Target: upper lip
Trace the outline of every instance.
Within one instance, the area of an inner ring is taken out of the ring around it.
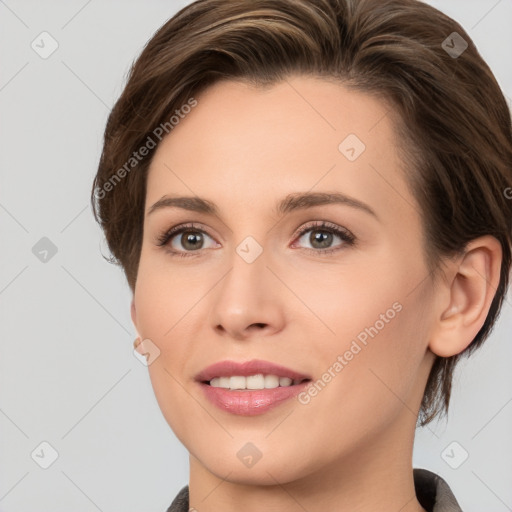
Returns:
[[[228,360],[217,362],[203,369],[200,373],[196,375],[195,379],[200,382],[209,381],[216,377],[239,376],[247,376],[259,374],[270,375],[275,375],[281,377],[287,377],[299,381],[311,378],[307,375],[274,363],[267,361],[254,359],[246,362],[239,362]]]

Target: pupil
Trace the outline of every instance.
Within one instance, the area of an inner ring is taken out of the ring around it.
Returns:
[[[188,232],[190,233],[183,233],[182,238],[182,242],[183,246],[187,249],[195,250],[198,249],[201,244],[202,240],[202,235],[198,233],[194,233]]]
[[[314,246],[315,246],[313,242],[319,242],[320,244],[320,248],[324,248],[329,246],[331,241],[332,235],[332,233],[330,233],[322,231],[318,231],[314,232],[314,230],[311,235],[311,242],[314,248]]]

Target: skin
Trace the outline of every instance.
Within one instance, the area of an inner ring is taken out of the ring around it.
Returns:
[[[475,239],[461,256],[445,261],[443,278],[433,282],[424,259],[419,208],[405,181],[388,107],[383,101],[314,77],[295,76],[269,88],[254,88],[240,82],[219,82],[198,96],[198,106],[160,143],[149,169],[142,251],[132,306],[132,319],[141,339],[151,339],[161,354],[148,368],[153,388],[164,417],[190,454],[190,505],[200,512],[227,511],[423,511],[413,491],[412,455],[415,427],[423,390],[436,353],[445,356],[457,354],[469,344],[483,324],[499,279],[500,245],[492,236]],[[264,359],[319,378],[347,351],[360,332],[371,326],[397,301],[402,308],[306,406],[293,399],[259,416],[242,417],[218,409],[205,398],[194,379],[198,372],[216,361]],[[279,215],[273,210],[276,203],[290,193],[305,192],[340,192],[367,204],[377,216],[346,204],[327,204]],[[182,235],[175,235],[171,246],[177,251],[195,253],[190,257],[172,256],[168,247],[158,246],[158,237],[169,228],[193,221],[204,235],[204,247],[194,251],[184,246]],[[309,237],[325,229],[315,228],[298,238],[297,231],[313,221],[326,221],[349,230],[357,239],[351,246],[334,235],[327,247],[339,250],[322,255],[322,247]],[[148,212],[164,195],[199,196],[217,204],[219,216],[170,207]],[[367,147],[355,161],[349,161],[337,148],[348,134],[355,134]],[[250,235],[264,250],[254,262],[248,264],[235,250]],[[262,453],[261,459],[248,469],[236,454],[249,441]]]

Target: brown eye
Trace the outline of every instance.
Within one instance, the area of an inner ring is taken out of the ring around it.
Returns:
[[[350,231],[332,224],[324,222],[321,222],[316,224],[307,226],[300,231],[298,240],[306,249],[319,254],[327,254],[339,250],[348,245],[354,245],[355,238]],[[335,242],[339,240],[337,244]]]
[[[333,234],[324,230],[314,229],[316,230],[311,230],[309,238],[309,243],[315,248],[322,249],[329,248],[332,243],[334,236]]]
[[[176,226],[165,232],[158,238],[158,245],[166,248],[171,255],[188,256],[192,256],[194,252],[199,252],[199,250],[217,246],[215,240],[206,233],[203,229],[199,229],[194,225],[182,225]]]
[[[204,239],[202,233],[198,232],[191,231],[183,232],[179,238],[179,241],[184,249],[189,250],[197,250],[202,248],[202,244],[204,243]]]

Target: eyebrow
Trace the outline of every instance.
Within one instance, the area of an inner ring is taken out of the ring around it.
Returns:
[[[289,194],[275,206],[274,212],[279,215],[283,215],[293,211],[307,209],[317,206],[333,204],[341,204],[358,209],[378,218],[374,210],[368,205],[361,201],[341,193],[311,192]],[[210,215],[219,216],[219,211],[216,205],[212,202],[206,199],[195,196],[164,196],[151,206],[146,214],[149,215],[158,210],[165,208],[178,208]]]

